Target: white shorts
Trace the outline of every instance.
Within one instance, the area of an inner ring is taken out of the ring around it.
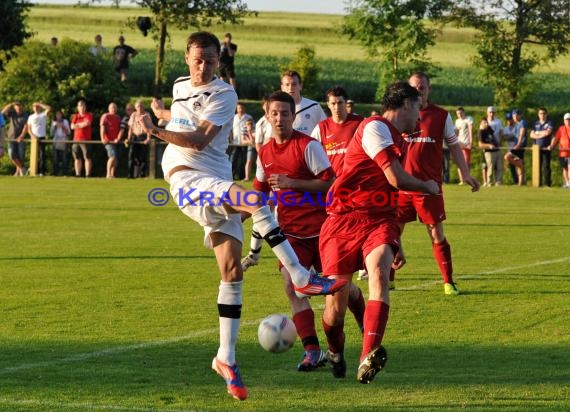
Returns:
[[[204,172],[193,170],[184,170],[174,173],[170,178],[170,192],[173,199],[183,213],[201,225],[204,229],[205,234],[204,241],[204,247],[212,248],[210,233],[215,232],[223,233],[231,236],[243,244],[244,236],[240,213],[229,213],[221,204],[220,200],[229,190],[234,183]]]

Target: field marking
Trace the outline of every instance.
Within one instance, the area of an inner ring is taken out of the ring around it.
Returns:
[[[16,400],[5,398],[0,398],[0,405],[19,407],[47,407],[57,409],[79,408],[89,410],[114,410],[123,411],[146,412],[155,412],[159,410],[167,412],[195,412],[198,410],[190,409],[172,409],[161,407],[160,408],[124,406],[115,405],[95,404],[88,402],[74,402],[70,403],[42,400],[36,400],[24,399]]]
[[[168,339],[123,346],[119,346],[92,352],[81,353],[69,356],[64,358],[47,361],[31,363],[27,363],[16,366],[0,369],[0,375],[4,375],[24,370],[51,366],[64,363],[77,362],[88,359],[109,356],[139,349],[144,349],[171,344],[219,332],[219,327],[192,332],[187,335]],[[540,266],[564,262],[570,260],[570,256],[552,260],[535,262],[530,264],[509,267],[487,271],[480,272],[473,275],[457,276],[458,279],[475,279],[487,275]],[[440,279],[413,286],[398,288],[398,290],[414,290],[423,289],[441,283]],[[261,319],[257,320],[243,321],[241,326],[249,326],[258,324]],[[320,305],[313,305],[314,309],[320,309],[324,308],[324,304]]]
[[[530,264],[508,267],[492,270],[480,272],[472,275],[455,276],[456,279],[476,279],[489,275],[507,272],[513,270],[525,269],[533,267],[541,266],[564,262],[570,260],[570,256],[552,260],[535,262]],[[441,279],[439,280],[435,280],[412,286],[406,287],[398,287],[397,290],[413,290],[424,289],[431,286],[442,283]]]

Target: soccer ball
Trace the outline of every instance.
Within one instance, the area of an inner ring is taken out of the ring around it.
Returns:
[[[297,334],[296,328],[292,320],[286,316],[281,314],[274,314],[268,316],[261,321],[258,330],[258,340],[263,349],[275,353],[281,353],[290,349],[294,344],[296,340]]]

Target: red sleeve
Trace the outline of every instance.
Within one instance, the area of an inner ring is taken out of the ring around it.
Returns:
[[[270,185],[266,182],[261,182],[256,178],[254,178],[253,185],[254,189],[258,191],[266,193],[271,191],[271,189]]]
[[[391,145],[380,151],[376,156],[372,159],[379,165],[382,170],[384,170],[390,166],[394,161],[399,161],[399,151],[395,145]]]

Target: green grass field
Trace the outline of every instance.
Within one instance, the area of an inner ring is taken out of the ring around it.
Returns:
[[[345,380],[335,380],[327,369],[303,375],[294,369],[302,350],[299,341],[291,351],[278,355],[264,352],[257,344],[257,323],[269,313],[289,313],[274,259],[266,247],[262,262],[245,275],[243,324],[238,345],[238,357],[251,398],[241,403],[226,396],[224,382],[209,369],[218,344],[216,300],[219,275],[212,253],[202,247],[202,231],[173,206],[151,207],[146,196],[153,187],[167,187],[163,181],[147,180],[1,177],[0,236],[0,410],[13,411],[270,411],[293,410],[320,411],[436,411],[447,410],[568,411],[570,407],[570,255],[567,248],[570,229],[568,210],[570,191],[510,187],[488,188],[472,195],[465,187],[446,186],[447,234],[453,249],[456,279],[464,294],[456,298],[445,297],[423,226],[409,224],[403,237],[409,262],[399,274],[392,298],[390,319],[384,342],[390,357],[385,370],[367,387],[354,380],[361,341],[354,320],[347,321],[347,357],[349,373]],[[320,319],[324,299],[313,297],[312,303]],[[366,296],[367,284],[358,281]],[[325,341],[319,322],[320,340]]]

